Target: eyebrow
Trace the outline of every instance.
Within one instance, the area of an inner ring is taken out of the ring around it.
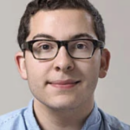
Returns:
[[[71,37],[70,40],[78,39],[84,37],[92,39],[94,39],[92,36],[87,33],[79,33],[81,34],[77,34]],[[53,36],[46,34],[41,33],[36,35],[33,37],[33,40],[37,38],[42,38],[53,39],[54,41],[55,38]]]
[[[72,39],[77,39],[82,37],[86,37],[92,39],[93,39],[93,37],[87,33],[82,33],[75,35],[70,39],[74,40]]]
[[[41,33],[36,35],[33,37],[33,40],[37,38],[43,38],[52,39],[56,39],[50,35],[45,34]]]

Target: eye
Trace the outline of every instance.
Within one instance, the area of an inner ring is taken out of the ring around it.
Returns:
[[[51,49],[51,46],[47,44],[42,44],[44,45],[40,45],[40,48],[46,50]]]
[[[75,44],[75,49],[77,49],[84,50],[85,48],[85,50],[90,48],[90,43],[88,42],[82,41],[80,41]]]
[[[82,43],[77,43],[76,46],[77,49],[83,49],[87,48],[86,44]]]
[[[55,46],[51,43],[47,42],[41,42],[39,43],[38,43],[36,48],[39,50],[43,51],[47,51],[53,49],[54,47]]]
[[[47,53],[51,52],[57,49],[57,45],[56,47],[57,44],[55,42],[49,41],[37,41],[39,42],[35,42],[33,45],[33,52],[42,53],[40,52],[45,53],[46,52]]]

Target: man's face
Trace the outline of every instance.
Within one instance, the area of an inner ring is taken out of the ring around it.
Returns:
[[[93,95],[95,88],[97,84],[98,78],[101,73],[102,58],[100,49],[96,49],[95,53],[91,59],[74,59],[69,56],[65,48],[66,47],[61,47],[56,58],[52,60],[39,61],[34,59],[30,51],[26,51],[25,60],[22,56],[19,61],[20,65],[20,73],[23,78],[28,80],[29,86],[31,91],[35,97],[35,101],[51,108],[58,109],[72,109],[87,103],[93,101]],[[31,19],[30,24],[30,33],[26,41],[32,40],[36,35],[40,34],[44,34],[53,37],[53,40],[69,40],[76,35],[81,34],[87,34],[91,36],[95,39],[97,38],[93,29],[93,23],[90,15],[86,12],[82,10],[57,10],[53,11],[40,11],[34,15]],[[52,38],[40,37],[35,38],[38,39],[47,39],[52,40]],[[86,36],[82,36],[78,38],[90,38]]]

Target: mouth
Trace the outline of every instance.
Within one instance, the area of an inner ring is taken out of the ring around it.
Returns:
[[[67,80],[58,80],[56,81],[48,82],[48,84],[49,84],[53,87],[61,89],[70,89],[74,87],[82,81]]]

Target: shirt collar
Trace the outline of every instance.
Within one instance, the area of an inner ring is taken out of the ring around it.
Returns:
[[[29,104],[27,109],[24,114],[25,118],[25,120],[28,130],[35,130],[33,129],[37,130],[41,130],[40,129],[37,123],[36,119],[34,115],[33,106],[34,100],[32,99]]]
[[[87,119],[82,129],[80,130],[99,130],[100,129],[101,121],[101,116],[99,111],[98,110],[97,104],[95,102],[94,107],[90,115]]]
[[[81,130],[99,130],[101,122],[101,116],[98,110],[97,104],[95,102],[94,107],[90,115],[87,119],[84,125]],[[33,105],[34,100],[32,99],[29,104],[27,109],[24,114],[24,115],[26,122],[27,128],[29,128],[29,130],[35,130],[33,129],[37,130],[41,130],[40,129],[34,116]]]

